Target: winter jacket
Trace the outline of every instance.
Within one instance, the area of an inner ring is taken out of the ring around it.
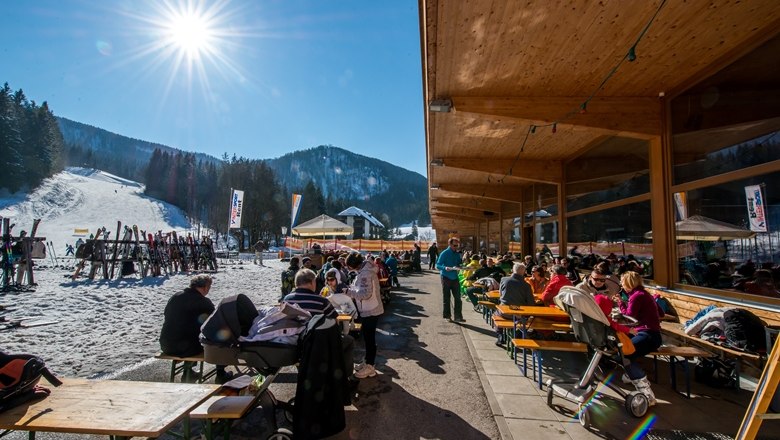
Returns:
[[[188,287],[183,291],[172,296],[169,300],[164,311],[164,320],[159,340],[161,349],[166,354],[177,356],[191,356],[201,353],[203,349],[199,339],[201,326],[212,313],[215,308],[212,302],[195,289]]]
[[[555,307],[554,300],[555,296],[559,293],[560,289],[565,286],[572,286],[571,281],[563,274],[555,274],[552,278],[545,289],[542,296],[542,300],[545,305],[551,307]]]
[[[525,281],[522,275],[514,274],[511,276],[502,278],[499,289],[500,291],[500,304],[522,306],[532,306],[536,303],[530,287]]]
[[[640,286],[628,293],[628,302],[620,301],[620,309],[622,313],[637,319],[638,325],[634,327],[635,332],[649,331],[660,332],[661,328],[658,307],[652,295]]]
[[[369,261],[364,261],[354,281],[345,293],[356,300],[358,310],[359,310],[361,317],[378,316],[384,314],[384,308],[381,299],[380,285],[375,265]],[[377,302],[376,306],[368,310],[364,309],[363,304],[369,304],[372,302]],[[371,298],[375,298],[375,301]]]

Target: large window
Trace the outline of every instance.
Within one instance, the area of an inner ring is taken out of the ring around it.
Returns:
[[[780,67],[776,61],[780,48],[780,38],[775,38],[673,100],[671,106],[673,181],[679,282],[691,286],[780,298],[780,271],[777,266],[780,249],[780,235],[776,231],[780,225],[780,95]]]
[[[611,258],[616,270],[620,260],[624,260],[628,264],[631,260],[639,264],[638,269],[646,277],[652,277],[652,246],[650,238],[651,225],[650,202],[643,202],[630,204],[569,217],[567,221],[568,253],[590,261],[596,261],[601,258]]]

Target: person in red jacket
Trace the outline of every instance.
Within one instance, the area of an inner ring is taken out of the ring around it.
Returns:
[[[561,288],[565,286],[572,286],[572,282],[566,277],[567,270],[563,265],[555,264],[551,270],[551,278],[542,295],[542,300],[545,306],[551,307],[555,307],[554,300],[555,296],[557,296]]]

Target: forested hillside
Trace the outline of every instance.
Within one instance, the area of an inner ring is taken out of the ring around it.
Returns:
[[[354,205],[371,212],[386,225],[396,226],[416,220],[421,224],[426,224],[430,221],[427,197],[427,179],[421,175],[381,160],[364,156],[333,146],[319,146],[311,149],[296,151],[268,161],[271,168],[275,170],[281,184],[288,188],[301,191],[311,182],[316,190],[309,188],[308,192],[314,192],[314,196],[322,198],[321,205],[327,207],[335,203],[344,208]],[[306,219],[303,209],[301,216]],[[304,194],[304,204],[307,199]]]
[[[0,92],[0,170],[0,187],[13,192],[23,188],[35,188],[46,178],[61,170],[63,166],[62,156],[63,140],[55,119],[46,102],[38,105],[33,101],[28,101],[21,88],[14,93],[6,82]]]
[[[74,121],[61,117],[56,117],[64,139],[69,165],[100,169],[118,175],[142,182],[146,167],[156,149],[174,155],[178,153],[186,153],[181,150],[160,144],[136,139],[110,132],[100,128]],[[216,164],[220,162],[217,158],[201,153],[190,153],[199,161],[211,162]]]

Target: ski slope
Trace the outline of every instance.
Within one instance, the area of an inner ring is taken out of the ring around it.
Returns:
[[[104,225],[114,238],[117,221],[121,221],[123,226],[136,224],[142,231],[187,231],[192,227],[183,212],[175,206],[144,195],[142,184],[94,169],[73,167],[65,170],[46,180],[33,192],[28,194],[20,193],[0,199],[0,216],[11,218],[11,222],[16,224],[13,230],[15,236],[22,230],[29,231],[35,218],[42,218],[37,234],[53,242],[57,256],[64,255],[66,243],[73,244],[80,236],[73,233],[77,229],[89,229],[88,235]]]

